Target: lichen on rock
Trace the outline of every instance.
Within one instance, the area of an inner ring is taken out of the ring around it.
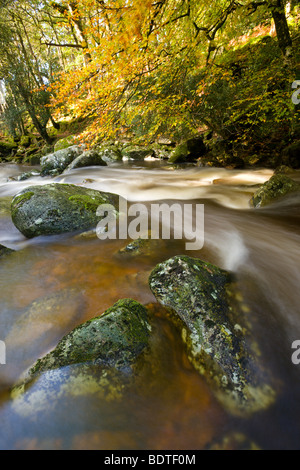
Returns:
[[[103,204],[108,204],[113,206],[118,214],[118,198],[116,195],[78,186],[77,185],[53,183],[46,185],[29,187],[17,194],[13,199],[11,205],[11,214],[13,223],[25,237],[30,238],[42,235],[50,235],[63,233],[89,230],[96,227],[101,218],[97,213],[98,207]]]
[[[268,376],[258,362],[256,353],[247,341],[248,325],[236,308],[234,279],[231,274],[215,266],[197,259],[186,256],[176,256],[156,266],[149,277],[149,285],[158,302],[173,311],[173,319],[180,329],[182,338],[187,347],[189,358],[194,367],[204,376],[212,388],[216,396],[228,410],[235,414],[243,414],[263,409],[274,401],[274,391]]]
[[[30,372],[31,376],[46,370],[64,367],[72,364],[87,363],[97,364],[122,369],[129,368],[132,364],[147,346],[151,327],[148,321],[147,312],[146,308],[137,302],[131,299],[122,299],[101,315],[86,322],[76,328],[63,338],[59,343],[56,348],[43,358],[37,361]]]
[[[292,179],[284,174],[280,173],[276,173],[265,183],[257,190],[253,196],[250,201],[250,205],[256,208],[266,206],[270,204],[279,200],[288,195],[296,192],[300,192],[300,184],[296,182]]]

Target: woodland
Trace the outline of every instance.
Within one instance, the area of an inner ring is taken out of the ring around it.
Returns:
[[[299,112],[297,88],[299,88],[299,2],[279,0],[249,1],[226,0],[207,2],[200,0],[86,0],[76,1],[2,0],[0,6],[1,156],[15,155],[17,146],[22,147],[18,159],[24,159],[24,148],[31,146],[25,155],[36,152],[47,153],[55,140],[71,133],[89,145],[130,138],[137,144],[146,144],[162,137],[178,142],[202,133],[213,137],[219,153],[221,143],[232,156],[242,159],[251,164],[261,162],[272,167],[281,163],[279,154],[292,144],[297,147],[299,139]]]

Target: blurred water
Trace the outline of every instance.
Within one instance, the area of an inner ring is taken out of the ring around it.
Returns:
[[[7,364],[0,367],[0,379],[3,396],[0,418],[11,430],[0,438],[2,448],[118,448],[187,449],[204,447],[222,429],[244,432],[264,448],[298,448],[300,433],[299,368],[291,362],[291,343],[300,338],[299,280],[300,250],[299,197],[290,197],[265,209],[253,210],[248,203],[257,187],[273,175],[269,169],[249,170],[230,170],[215,168],[174,168],[161,163],[130,164],[126,162],[105,167],[94,167],[75,170],[55,178],[36,177],[25,181],[7,181],[8,177],[20,174],[25,168],[9,165],[0,167],[0,205],[28,186],[46,184],[50,182],[69,183],[118,194],[126,198],[129,204],[139,202],[149,207],[151,203],[164,200],[173,203],[204,204],[204,246],[200,251],[186,252],[184,241],[166,241],[149,257],[122,260],[114,254],[127,243],[123,240],[109,240],[102,242],[96,238],[80,238],[71,234],[26,240],[12,224],[9,213],[4,209],[0,211],[0,243],[16,250],[14,254],[1,260],[0,269],[1,308],[0,319],[0,339],[8,341]],[[34,424],[14,415],[7,391],[17,378],[32,362],[55,346],[60,338],[78,324],[101,313],[120,298],[131,297],[145,304],[155,302],[147,283],[148,274],[158,262],[183,253],[203,259],[235,273],[244,302],[255,324],[254,332],[262,350],[263,360],[284,385],[276,406],[260,416],[240,423],[232,420],[214,400],[202,379],[189,367],[179,339],[162,314],[158,315],[161,331],[160,346],[163,359],[158,376],[148,378],[153,387],[151,394],[133,389],[121,407],[112,405],[110,411],[95,402],[81,402],[80,407],[72,410],[72,420],[68,415],[68,405],[62,402],[59,412],[53,414],[51,424],[41,420]],[[36,299],[71,291],[72,300],[52,317],[37,318],[27,313]],[[163,419],[159,427],[153,417],[158,409]],[[292,176],[299,181],[299,171]],[[118,424],[113,426],[117,414]],[[200,423],[205,423],[206,433]]]

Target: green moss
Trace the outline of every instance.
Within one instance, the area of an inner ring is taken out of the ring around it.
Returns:
[[[287,195],[295,192],[300,190],[300,184],[296,182],[284,174],[279,173],[274,175],[265,183],[255,193],[249,203],[254,207],[261,207],[265,206],[282,198]]]
[[[234,413],[250,412],[270,404],[275,399],[271,389],[266,383],[270,378],[257,362],[253,351],[246,338],[249,333],[249,328],[238,307],[236,286],[232,274],[213,265],[187,256],[176,256],[160,264],[153,270],[149,278],[149,285],[158,302],[165,306],[173,313],[174,323],[180,327],[182,334],[182,338],[186,346],[189,359],[197,371],[204,376],[222,403]],[[182,324],[176,319],[176,314],[180,317]]]
[[[139,355],[148,344],[150,328],[147,317],[147,312],[146,308],[137,302],[131,299],[124,299],[119,301],[100,316],[94,318],[84,323],[76,328],[62,339],[55,349],[36,363],[29,373],[33,376],[43,371],[74,364],[85,363],[89,363],[100,364],[107,367],[113,367],[119,369],[130,367]]]
[[[23,192],[25,193],[15,196],[13,200],[12,199],[11,212],[12,218],[14,217],[18,210],[26,201],[30,200],[33,195],[34,197],[34,193],[32,192]]]
[[[98,202],[96,201],[91,197],[87,195],[74,195],[69,197],[69,202],[74,202],[77,206],[81,207],[88,211],[95,212],[96,212],[98,207],[99,207],[99,200]]]
[[[188,146],[186,142],[185,143],[179,144],[174,150],[171,154],[169,158],[169,163],[173,163],[182,161],[186,158],[189,153]]]

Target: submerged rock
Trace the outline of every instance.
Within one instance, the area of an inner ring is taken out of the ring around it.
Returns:
[[[250,201],[250,205],[256,208],[263,207],[284,197],[295,192],[300,191],[300,184],[296,182],[286,175],[281,173],[275,174],[265,183],[257,190],[253,196]]]
[[[41,171],[42,175],[55,175],[61,173],[70,165],[73,160],[84,152],[84,147],[80,145],[73,145],[73,146],[63,149],[57,151],[51,154],[46,155],[40,159]]]
[[[47,413],[51,407],[57,408],[63,399],[73,404],[76,397],[95,395],[108,402],[121,399],[124,388],[131,384],[135,377],[133,373],[138,363],[139,358],[148,350],[151,326],[148,320],[148,313],[145,307],[133,299],[124,299],[119,301],[100,316],[92,319],[78,326],[61,340],[55,349],[36,362],[20,383],[15,386],[12,392],[15,411],[24,416],[32,417],[41,412]]]
[[[112,367],[122,370],[129,369],[148,344],[150,331],[151,327],[148,321],[148,316],[146,308],[135,300],[129,299],[122,299],[101,315],[86,322],[76,328],[62,339],[54,350],[38,361],[33,367],[30,372],[32,376],[43,371],[59,368],[80,363],[89,363]]]
[[[145,256],[148,257],[155,258],[164,246],[164,240],[158,239],[153,239],[149,236],[148,238],[138,238],[133,240],[124,247],[119,250],[115,255],[121,258],[134,258],[138,256],[141,257]]]
[[[0,258],[4,257],[4,256],[14,252],[14,250],[8,248],[2,245],[0,245]]]
[[[260,370],[254,353],[250,350],[246,337],[248,325],[242,319],[241,312],[238,312],[234,304],[234,281],[230,273],[203,261],[185,256],[177,256],[158,265],[152,272],[149,279],[149,285],[158,302],[170,309],[174,314],[173,318],[181,330],[182,338],[187,347],[190,360],[194,366],[207,380],[218,398],[228,410],[234,414],[243,414],[263,409],[274,401],[274,393],[268,381],[265,371]]]
[[[17,194],[12,200],[11,209],[12,220],[14,224],[25,237],[30,238],[42,235],[48,235],[79,231],[85,231],[94,228],[101,219],[97,214],[98,207],[103,204],[112,204],[118,211],[118,197],[112,194],[86,188],[70,184],[62,184],[54,183],[47,185],[29,187]]]

